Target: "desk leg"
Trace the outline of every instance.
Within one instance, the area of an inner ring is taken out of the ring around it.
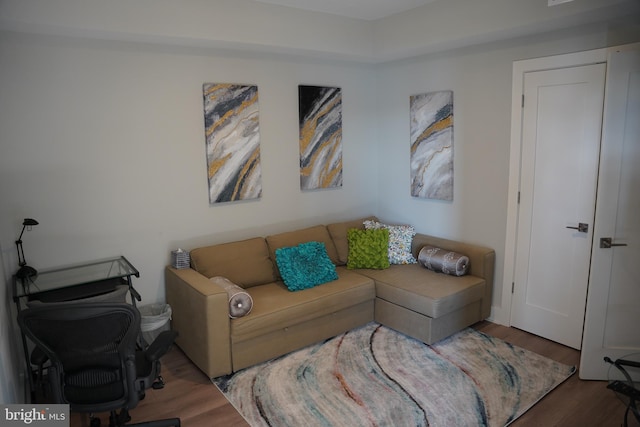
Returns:
[[[131,276],[127,276],[127,281],[131,297],[132,305],[136,308],[136,299],[139,303],[141,300],[141,296],[135,289],[132,284]],[[148,346],[149,343],[145,343],[142,337],[142,334],[140,333],[137,339],[137,344],[140,349],[145,350]]]
[[[141,302],[141,296],[135,289],[132,284],[131,276],[127,276],[127,284],[128,284],[131,297],[132,304],[135,308],[136,304],[136,300]]]

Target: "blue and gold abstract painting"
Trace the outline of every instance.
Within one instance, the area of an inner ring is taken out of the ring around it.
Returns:
[[[411,184],[411,195],[414,197],[453,201],[453,179],[454,175],[453,162],[453,91],[439,91],[410,96],[410,133],[411,147],[410,162]]]
[[[258,93],[258,86],[252,85],[205,83],[203,87],[206,149],[208,173],[209,199],[210,204],[260,198],[262,191],[260,152]]]
[[[299,104],[300,186],[302,190],[309,190],[342,187],[342,93],[340,88],[332,87],[304,86],[299,85]]]

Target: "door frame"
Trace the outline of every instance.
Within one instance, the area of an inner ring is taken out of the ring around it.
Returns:
[[[503,272],[502,295],[500,307],[493,307],[492,320],[502,325],[511,326],[512,289],[515,278],[516,249],[519,203],[519,197],[521,166],[521,148],[523,115],[522,100],[524,88],[524,73],[529,72],[572,67],[607,62],[608,53],[611,47],[587,51],[518,61],[514,61],[512,75],[512,98],[510,148],[508,196],[504,267]]]

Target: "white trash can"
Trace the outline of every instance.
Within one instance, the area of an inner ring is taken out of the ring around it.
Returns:
[[[161,332],[170,330],[170,321],[172,312],[170,304],[156,303],[138,307],[141,315],[141,331],[143,339],[147,344],[151,344]]]

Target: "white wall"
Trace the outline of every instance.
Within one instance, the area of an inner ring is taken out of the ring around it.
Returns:
[[[606,28],[589,26],[550,34],[543,37],[525,38],[455,50],[411,60],[395,62],[380,67],[377,74],[378,114],[380,118],[379,145],[380,168],[378,177],[379,197],[378,214],[380,218],[413,224],[421,232],[484,245],[496,249],[496,272],[493,303],[495,309],[501,305],[508,194],[512,65],[515,60],[591,49],[606,45],[610,34]],[[439,90],[454,90],[454,200],[450,202],[413,198],[410,194],[409,155],[409,95]]]
[[[378,161],[371,118],[375,115],[372,70],[356,66],[273,59],[254,59],[238,56],[219,56],[206,51],[184,51],[116,42],[101,42],[4,34],[0,42],[1,72],[0,155],[0,245],[5,261],[6,276],[16,270],[15,242],[23,217],[33,217],[41,223],[23,236],[27,262],[38,269],[124,254],[142,273],[134,283],[146,303],[164,299],[163,267],[168,263],[172,249],[269,233],[291,228],[374,213],[377,190],[372,165]],[[259,92],[263,195],[260,200],[209,206],[208,198],[202,94],[202,82],[230,82],[258,84]],[[343,89],[343,143],[344,187],[337,189],[302,193],[299,188],[297,84],[337,85]]]

